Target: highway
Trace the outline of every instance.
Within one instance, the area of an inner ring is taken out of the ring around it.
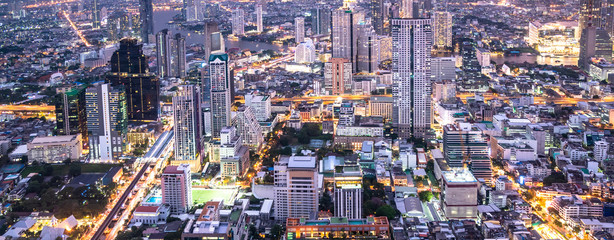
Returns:
[[[96,240],[101,239],[105,239],[104,234],[105,231],[129,196],[132,191],[146,171],[149,167],[149,163],[145,163],[141,168],[134,178],[130,184],[123,193],[115,205],[111,210],[97,230],[91,239]]]

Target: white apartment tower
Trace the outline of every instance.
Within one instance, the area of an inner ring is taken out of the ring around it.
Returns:
[[[257,24],[257,31],[258,33],[262,33],[264,29],[263,26],[263,18],[262,16],[263,12],[263,8],[261,4],[257,4],[256,7],[256,12],[257,20],[256,18]]]
[[[430,23],[430,19],[392,19],[393,56],[392,63],[394,105],[393,106],[393,122],[398,130],[399,137],[404,138],[413,137],[424,138],[430,128],[431,84],[431,71],[430,67],[431,57],[431,45],[432,37]]]
[[[179,87],[179,89],[176,94],[172,99],[173,114],[175,127],[174,130],[174,159],[170,165],[190,164],[192,172],[198,172],[201,167],[201,136],[203,131],[200,118],[202,115],[200,104],[200,87],[193,85],[184,85]]]
[[[295,42],[298,44],[304,42],[305,36],[304,22],[304,18],[302,17],[296,17],[295,20]]]
[[[245,34],[244,27],[245,23],[244,18],[244,10],[239,8],[232,10],[232,34],[235,35],[243,35]]]

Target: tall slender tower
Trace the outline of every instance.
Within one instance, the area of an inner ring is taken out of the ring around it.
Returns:
[[[231,115],[230,110],[232,102],[231,99],[231,84],[230,73],[228,64],[229,58],[227,54],[211,54],[209,58],[209,78],[211,86],[210,94],[211,102],[211,129],[213,138],[220,138],[220,131],[225,127],[231,125]]]
[[[263,12],[262,6],[261,4],[257,4],[256,6],[256,10],[257,20],[256,18],[257,24],[257,31],[258,33],[262,33],[264,29],[263,26],[263,20],[262,16]]]
[[[338,9],[333,11],[332,18],[332,58],[344,58],[350,60],[352,63],[354,59],[354,41],[355,41],[353,24],[354,20],[354,15],[351,10],[347,9]]]
[[[452,16],[449,12],[439,11],[433,14],[431,18],[432,18],[433,44],[435,48],[452,48]]]
[[[331,12],[329,8],[323,7],[317,7],[317,8],[311,10],[312,16],[312,33],[315,35],[326,35],[330,34],[331,16]]]
[[[167,166],[164,170],[161,177],[162,197],[162,204],[170,204],[170,210],[172,214],[177,214],[186,213],[192,207],[192,187],[190,166],[186,164],[183,164],[178,166]]]
[[[123,86],[126,92],[128,115],[128,120],[139,121],[157,121],[159,110],[159,81],[149,70],[147,59],[142,50],[142,45],[138,44],[136,39],[132,38],[121,39],[119,49],[112,54],[111,61],[111,70],[106,76],[106,80],[114,87]]]
[[[232,34],[235,35],[244,35],[244,27],[245,23],[244,18],[244,13],[243,9],[237,8],[232,11]]]
[[[100,11],[99,0],[93,0],[92,12],[93,28],[96,29],[100,28],[101,24],[101,15],[100,17],[101,12]]]
[[[179,78],[185,78],[186,74],[186,53],[185,38],[180,33],[176,33],[170,42],[171,55],[170,60],[170,71],[172,76]]]
[[[375,31],[378,35],[384,35],[385,30],[384,29],[384,16],[386,13],[384,10],[384,0],[371,0],[370,11],[371,9],[372,23],[373,27]]]
[[[173,112],[175,128],[174,132],[175,136],[174,155],[175,159],[171,161],[171,165],[189,164],[192,171],[196,172],[200,171],[201,165],[201,134],[202,132],[200,119],[202,115],[200,104],[200,90],[198,86],[192,85],[184,85],[179,87],[179,90],[173,98]]]
[[[431,84],[431,73],[430,69],[432,38],[430,19],[392,19],[392,48],[393,56],[392,63],[393,85],[393,122],[398,130],[399,137],[406,138],[412,137],[423,138],[430,128]]]
[[[121,86],[114,88],[109,84],[100,84],[87,88],[85,94],[87,118],[87,125],[89,140],[90,152],[89,150],[90,160],[97,160],[105,162],[111,162],[117,160],[122,155],[125,150],[125,137],[127,133],[127,122],[128,118],[126,104],[126,94],[124,90]]]
[[[153,0],[140,0],[140,17],[141,35],[141,39],[143,43],[149,43],[149,36],[153,34],[154,34],[153,19]]]
[[[304,22],[304,18],[302,17],[296,17],[295,20],[295,42],[298,44],[304,42],[305,35]]]
[[[164,29],[156,34],[156,43],[157,65],[158,77],[163,78],[170,76],[170,42],[168,29]]]
[[[212,51],[212,34],[219,31],[219,28],[217,22],[213,21],[206,21],[204,24],[203,34],[205,39],[204,40],[204,45],[205,57],[207,60]]]

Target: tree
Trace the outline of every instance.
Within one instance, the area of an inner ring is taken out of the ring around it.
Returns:
[[[551,173],[552,174],[544,178],[543,183],[544,186],[550,186],[554,183],[566,183],[567,181],[567,179],[563,172],[555,171]]]
[[[69,171],[69,175],[74,176],[72,177],[76,176],[81,175],[81,170],[82,172],[81,165],[79,164],[74,163],[70,165]]]
[[[330,195],[329,191],[325,191],[320,199],[319,203],[320,203],[319,209],[322,211],[328,211],[333,212],[334,210],[334,206],[332,202],[332,199]]]
[[[53,167],[51,165],[47,164],[46,164],[44,165],[43,166],[42,175],[45,176],[49,176],[53,175]]]
[[[281,155],[292,155],[292,148],[288,146],[289,147],[285,147],[278,153]]]
[[[277,224],[275,224],[271,229],[271,237],[275,240],[276,240],[280,239],[283,234],[283,229],[281,225]]]
[[[419,192],[419,199],[423,202],[430,202],[433,196],[433,193],[430,191],[421,191],[423,192]]]
[[[390,220],[394,219],[398,215],[398,211],[391,206],[389,205],[383,205],[376,210],[375,215],[378,216],[385,216]]]

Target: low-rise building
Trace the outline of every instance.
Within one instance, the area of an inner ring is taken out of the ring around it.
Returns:
[[[81,155],[82,149],[81,134],[70,135],[47,137],[37,137],[30,143],[28,143],[28,159],[30,163],[36,161],[38,162],[55,163],[65,161],[66,159],[77,160]]]
[[[325,239],[329,238],[350,239],[360,238],[367,239],[390,239],[390,228],[387,217],[370,217],[363,219],[333,218],[318,220],[308,220],[304,218],[288,218],[286,222],[286,228],[288,239]]]

